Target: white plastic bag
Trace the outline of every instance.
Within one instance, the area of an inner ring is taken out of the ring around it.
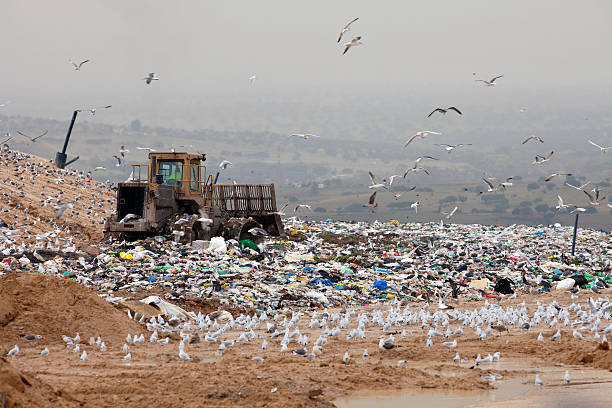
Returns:
[[[227,250],[227,245],[223,237],[212,237],[209,246],[206,251],[207,252],[225,253]]]
[[[576,283],[574,279],[570,278],[565,278],[567,279],[562,280],[557,283],[556,290],[568,290],[574,287],[575,283]]]

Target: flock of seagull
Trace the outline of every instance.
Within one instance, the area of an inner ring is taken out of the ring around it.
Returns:
[[[460,356],[461,345],[482,342],[484,350],[488,339],[506,335],[511,330],[525,333],[539,343],[558,343],[570,331],[569,341],[587,342],[589,335],[594,342],[608,344],[607,335],[612,333],[612,323],[604,328],[602,322],[611,319],[612,305],[607,298],[589,299],[585,304],[572,302],[569,306],[562,306],[556,299],[547,305],[538,301],[534,311],[530,314],[524,302],[503,307],[498,303],[489,303],[487,299],[480,308],[460,310],[445,304],[440,290],[437,308],[429,302],[414,310],[396,300],[384,308],[371,311],[312,312],[309,322],[300,322],[300,313],[292,312],[290,317],[279,313],[269,320],[266,313],[239,316],[235,320],[229,312],[219,311],[206,315],[199,313],[194,320],[186,321],[175,316],[166,320],[160,315],[149,318],[127,311],[128,317],[140,323],[151,333],[148,342],[169,344],[173,333],[180,335],[177,354],[180,360],[193,360],[186,347],[203,341],[216,346],[215,354],[221,357],[232,348],[245,347],[248,343],[261,340],[261,352],[271,355],[273,346],[278,352],[314,360],[323,355],[328,344],[344,338],[348,348],[342,355],[342,363],[351,364],[353,354],[361,355],[364,364],[372,357],[367,348],[357,352],[350,344],[357,342],[361,345],[373,341],[379,349],[378,356],[380,360],[387,359],[386,352],[403,346],[402,342],[410,334],[423,335],[423,348],[457,349],[452,362],[472,369],[478,366],[483,369],[482,380],[491,383],[504,377],[489,368],[501,359],[501,351],[477,353],[476,357]],[[123,360],[135,359],[131,349],[145,342],[144,334],[127,334],[121,350]],[[80,342],[80,334],[73,337],[62,335],[68,351],[79,354],[82,361],[88,360],[87,352]],[[90,353],[112,352],[99,336],[89,340]],[[249,356],[256,363],[264,363],[268,356],[257,354]],[[17,359],[21,349],[16,344],[7,355]],[[39,341],[43,336],[28,333],[29,341]],[[554,334],[548,339],[542,334],[542,330],[555,330]],[[567,385],[572,380],[567,370],[562,381]],[[536,375],[534,384],[539,387],[544,384],[540,376]],[[47,346],[39,354],[45,358],[50,352]],[[403,367],[407,361],[397,360],[396,367]],[[252,354],[252,347],[240,353]],[[106,300],[112,303],[115,299],[110,296]],[[515,292],[508,300],[516,298]],[[570,294],[573,300],[577,295]],[[401,356],[401,352],[392,356]]]

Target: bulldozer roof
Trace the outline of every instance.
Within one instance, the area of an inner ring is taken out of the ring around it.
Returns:
[[[173,159],[190,160],[199,160],[206,161],[206,154],[195,154],[184,152],[149,152],[149,159],[155,156],[157,160]]]

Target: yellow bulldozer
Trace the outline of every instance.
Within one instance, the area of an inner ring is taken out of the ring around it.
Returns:
[[[104,228],[105,236],[130,240],[155,235],[172,235],[176,241],[185,243],[197,240],[207,240],[215,236],[222,236],[227,239],[247,239],[260,240],[262,235],[284,235],[283,225],[277,209],[274,184],[216,184],[212,173],[208,173],[205,165],[206,155],[181,152],[149,152],[149,164],[133,164],[130,180],[118,184],[116,206],[116,213],[107,220]]]

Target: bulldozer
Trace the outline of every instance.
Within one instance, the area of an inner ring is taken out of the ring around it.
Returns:
[[[217,174],[208,173],[205,165],[206,155],[181,152],[156,152],[150,151],[148,164],[133,164],[130,179],[117,185],[116,211],[106,222],[104,228],[105,237],[132,240],[155,235],[172,235],[177,242],[187,243],[197,240],[208,240],[215,236],[222,236],[226,239],[251,239],[255,242],[261,241],[264,235],[283,236],[284,232],[282,221],[277,209],[274,184],[216,184]]]

